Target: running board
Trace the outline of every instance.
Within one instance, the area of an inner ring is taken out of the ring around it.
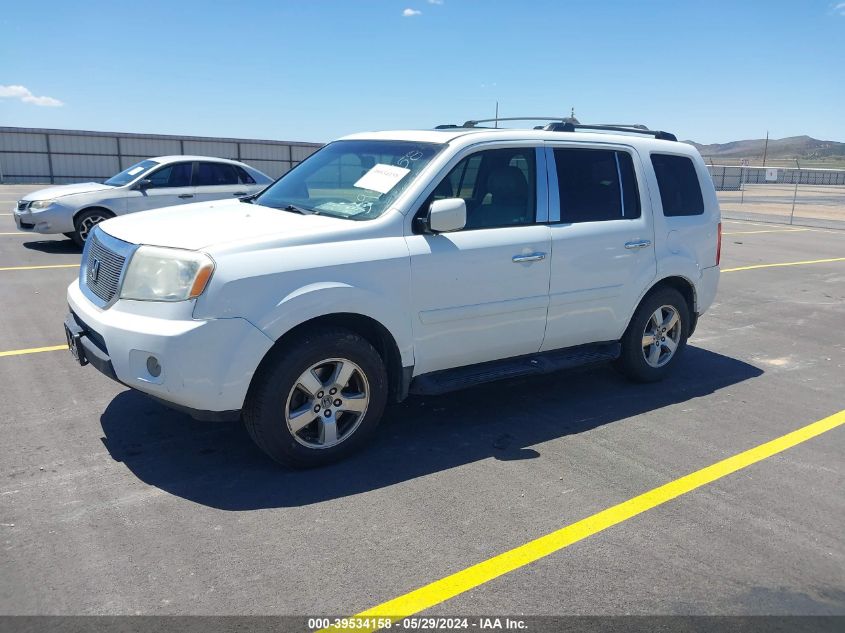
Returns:
[[[414,378],[410,385],[410,393],[418,395],[438,395],[463,389],[474,385],[506,379],[534,375],[540,375],[590,364],[610,361],[618,358],[621,352],[621,343],[615,342],[596,343],[556,350],[429,373]]]

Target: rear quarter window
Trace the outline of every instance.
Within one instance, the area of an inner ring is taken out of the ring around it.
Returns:
[[[659,188],[664,216],[670,217],[702,215],[704,211],[704,204],[700,185],[694,163],[690,157],[664,154],[652,154],[651,158]]]
[[[252,176],[243,168],[239,166],[234,166],[237,172],[240,179],[241,184],[256,184],[256,182]]]

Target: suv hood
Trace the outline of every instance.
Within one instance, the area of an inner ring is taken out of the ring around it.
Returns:
[[[202,202],[135,213],[110,219],[100,224],[101,229],[112,236],[129,243],[151,245],[196,250],[239,240],[267,238],[276,235],[322,234],[341,225],[348,227],[350,220],[314,215],[305,215],[232,200],[223,200],[206,203]]]
[[[50,187],[32,192],[24,196],[21,200],[31,201],[52,199],[74,194],[88,193],[107,190],[113,191],[116,187],[93,182],[88,182]]]

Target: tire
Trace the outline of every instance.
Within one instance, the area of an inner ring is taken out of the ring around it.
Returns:
[[[100,209],[91,209],[82,212],[77,215],[74,220],[75,231],[71,234],[66,233],[78,246],[83,247],[90,231],[98,223],[115,216],[108,211]]]
[[[672,288],[663,288],[648,294],[642,301],[635,312],[621,340],[622,348],[621,354],[615,364],[616,368],[628,378],[637,382],[656,382],[666,377],[670,372],[685,349],[691,323],[689,309],[686,301],[679,291]],[[661,324],[657,328],[658,310],[660,310]]]
[[[373,434],[382,416],[387,401],[388,381],[383,360],[370,343],[360,336],[348,330],[333,327],[316,329],[306,333],[295,342],[272,351],[257,372],[248,392],[242,416],[248,433],[261,450],[277,462],[291,468],[315,467],[339,460],[360,448]]]

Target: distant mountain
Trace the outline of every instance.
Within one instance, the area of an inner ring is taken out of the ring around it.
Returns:
[[[814,160],[837,159],[842,160],[845,156],[845,143],[820,140],[804,135],[779,139],[769,139],[767,153],[767,159],[795,159]],[[704,157],[732,159],[760,159],[763,155],[765,139],[755,139],[753,140],[742,140],[719,144],[702,145],[693,141],[684,141],[695,146]]]

